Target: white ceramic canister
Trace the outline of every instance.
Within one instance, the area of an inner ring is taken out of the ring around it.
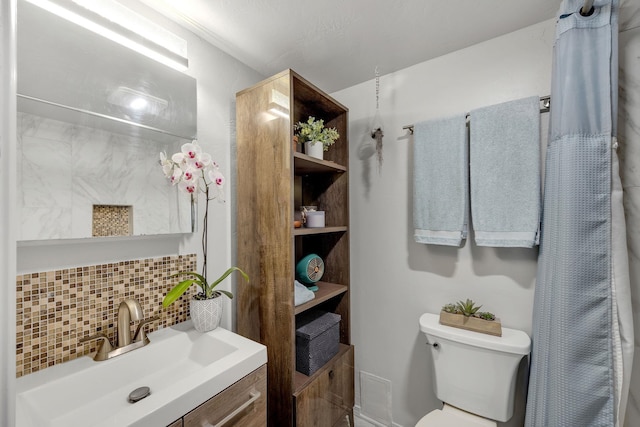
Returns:
[[[325,211],[307,211],[306,214],[306,221],[305,225],[309,228],[325,228]]]

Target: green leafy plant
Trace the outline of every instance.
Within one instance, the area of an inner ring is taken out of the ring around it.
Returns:
[[[494,321],[496,318],[494,314],[489,312],[481,312],[476,314],[476,317],[480,318],[484,320],[490,321]]]
[[[490,312],[479,312],[479,310],[482,306],[477,306],[473,300],[467,299],[464,301],[459,301],[456,303],[449,303],[444,305],[441,310],[447,313],[463,315],[467,317],[474,317],[479,318],[485,320],[492,321],[496,319],[495,315]]]
[[[322,143],[324,151],[328,151],[329,147],[334,144],[339,137],[339,134],[336,128],[325,128],[323,119],[317,120],[310,115],[306,122],[298,122],[294,127],[295,135],[298,136],[300,143],[307,142],[317,143],[318,142]]]
[[[200,287],[201,291],[193,298],[202,300],[206,299],[210,299],[218,295],[223,294],[233,299],[233,294],[225,290],[215,290],[215,287],[230,275],[233,271],[238,271],[247,282],[249,281],[248,275],[238,267],[229,267],[219,278],[209,284],[203,275],[193,272],[180,272],[169,277],[189,276],[191,277],[180,282],[169,291],[164,298],[162,305],[166,307],[178,299],[188,290],[190,286],[195,284]]]
[[[457,303],[459,312],[465,316],[470,317],[470,316],[474,316],[476,313],[482,306],[476,306],[473,300],[468,299],[465,301],[460,301]]]
[[[442,307],[442,311],[449,313],[455,314],[458,312],[458,308],[457,305],[450,303],[448,303]]]

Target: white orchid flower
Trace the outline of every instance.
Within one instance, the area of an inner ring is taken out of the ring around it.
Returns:
[[[171,159],[173,162],[177,164],[181,164],[185,162],[186,158],[185,154],[181,153],[176,153],[172,155]]]
[[[196,139],[190,143],[186,143],[181,146],[180,152],[173,154],[169,160],[165,152],[160,152],[160,163],[165,174],[175,186],[177,183],[180,190],[191,194],[196,193],[201,187],[212,197],[222,199],[225,180],[224,176],[219,170],[219,166],[212,158],[210,154],[203,152]],[[218,194],[210,194],[209,189]]]
[[[171,174],[169,178],[172,184],[174,184],[174,185],[179,182],[182,176],[183,172],[179,167],[177,167],[173,169],[173,173]]]
[[[222,173],[216,168],[213,168],[208,171],[208,176],[211,181],[211,182],[215,183],[216,187],[220,188],[220,189],[224,186],[225,179]]]
[[[183,153],[185,157],[189,159],[197,159],[201,155],[202,151],[200,147],[194,139],[194,143],[187,143],[182,145],[181,149],[182,155]]]
[[[173,163],[172,161],[167,159],[166,154],[165,152],[160,152],[160,164],[162,168],[163,172],[168,179],[172,176]]]
[[[173,174],[173,164],[170,162],[169,162],[162,165],[162,169],[165,176],[165,177],[170,178]]]
[[[184,171],[183,176],[183,180],[186,181],[195,181],[198,179],[199,175],[199,170],[196,168],[189,165]]]
[[[210,165],[212,161],[211,156],[207,153],[202,153],[194,159],[193,160],[191,164],[196,168],[199,169],[203,169]]]
[[[179,189],[187,193],[192,194],[196,193],[197,189],[197,181],[195,180],[190,181],[186,181],[182,180],[178,185]]]

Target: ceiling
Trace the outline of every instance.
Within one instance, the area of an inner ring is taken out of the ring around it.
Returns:
[[[325,0],[318,1],[301,0],[141,0],[267,77],[287,68],[293,69],[327,92],[333,92],[374,78],[376,66],[382,75],[473,45],[552,18],[560,5],[560,0]]]

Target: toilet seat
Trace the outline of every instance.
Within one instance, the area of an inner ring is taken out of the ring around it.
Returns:
[[[494,421],[484,418],[482,418],[445,404],[442,410],[438,409],[429,413],[419,420],[415,427],[494,427],[497,425]]]

